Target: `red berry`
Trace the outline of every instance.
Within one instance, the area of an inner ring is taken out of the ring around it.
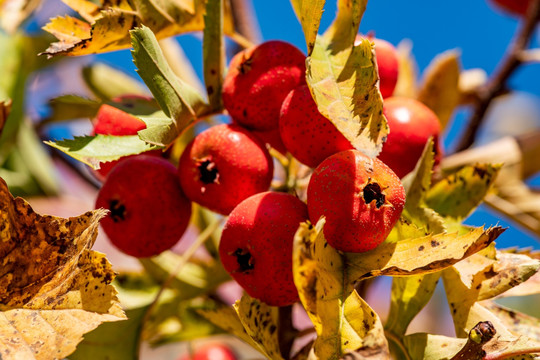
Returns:
[[[305,84],[305,55],[293,45],[280,41],[269,41],[254,47],[244,50],[233,57],[229,66],[229,70],[224,81],[222,94],[224,105],[235,122],[250,129],[263,131],[277,128],[278,124],[280,107],[283,100],[290,91],[301,84]]]
[[[279,128],[263,131],[252,131],[253,135],[254,134],[266,144],[270,145],[274,149],[281,153],[281,154],[286,155],[287,151],[285,147],[281,138]]]
[[[292,90],[285,99],[282,105],[279,126],[282,141],[289,152],[298,160],[302,163],[311,167],[315,167],[329,156],[341,151],[354,148],[349,141],[337,129],[329,120],[320,113],[307,85],[304,85]]]
[[[355,150],[348,150],[336,154],[323,161],[315,170],[310,180],[307,192],[307,201],[310,220],[315,224],[321,216],[326,216],[326,223],[323,230],[327,243],[338,250],[348,252],[365,252],[375,248],[384,241],[399,218],[405,203],[405,194],[404,189],[399,179],[392,170],[379,160],[369,158],[359,151]]]
[[[491,0],[492,3],[508,12],[518,15],[524,16],[527,12],[531,0]]]
[[[286,193],[265,192],[253,196],[240,203],[231,213],[223,229],[219,249],[220,257],[224,267],[249,295],[273,306],[283,306],[291,304],[298,300],[298,294],[293,281],[292,264],[292,248],[294,235],[300,223],[306,220],[308,216],[306,205],[296,197]]]
[[[268,190],[273,176],[273,162],[264,144],[255,136],[243,128],[236,125],[219,125],[210,128],[198,135],[185,149],[180,159],[179,166],[180,182],[187,196],[193,201],[214,211],[225,215],[230,213],[235,206],[243,200],[254,194]]]
[[[221,344],[207,344],[197,349],[194,353],[192,357],[186,355],[180,358],[180,360],[236,360],[237,358],[230,348],[228,346]]]
[[[376,61],[377,63],[380,80],[379,87],[383,98],[390,97],[393,93],[398,80],[399,68],[398,54],[396,48],[390,43],[384,40],[376,38],[369,39],[374,42],[375,46]],[[358,35],[356,44],[358,44],[361,38]]]
[[[110,211],[109,215],[102,220],[101,224],[105,232],[113,244],[124,253],[140,258],[154,256],[170,248],[178,242],[188,226],[191,213],[191,203],[185,196],[178,181],[175,167],[164,159],[145,155],[123,160],[112,170],[99,192],[96,202],[96,208],[104,208]]]
[[[429,138],[433,136],[434,142],[434,147],[436,154],[436,164],[439,161],[442,153],[439,143],[439,137],[441,129],[439,120],[435,113],[422,103],[414,99],[401,97],[393,97],[385,100],[383,110],[388,122],[390,132],[384,145],[381,153],[378,158],[389,166],[400,178],[405,176],[415,168],[417,162],[421,156],[424,148]]]
[[[123,136],[128,135],[136,135],[138,131],[145,129],[146,125],[143,121],[128,113],[122,110],[107,104],[103,104],[100,108],[94,120],[93,129],[94,134]],[[112,99],[121,106],[130,107],[136,102],[143,103],[152,101],[152,99],[136,95],[127,95]],[[96,176],[103,181],[120,160],[121,161],[138,155],[130,155],[114,161],[106,162],[100,164],[100,169],[96,170]],[[145,153],[148,155],[159,156],[161,153],[160,149]]]

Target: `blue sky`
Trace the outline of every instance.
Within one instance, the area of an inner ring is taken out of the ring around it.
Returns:
[[[397,45],[404,38],[412,39],[413,44],[412,51],[421,72],[437,54],[449,49],[461,49],[463,69],[482,68],[489,74],[496,68],[519,24],[518,20],[493,7],[487,0],[422,1],[370,0],[359,30],[363,33],[374,31],[376,36]],[[263,40],[279,39],[287,41],[305,51],[305,43],[303,33],[289,2],[285,0],[271,1],[253,0],[254,8],[259,22]],[[477,225],[495,225],[512,226],[498,240],[499,246],[504,247],[519,245],[540,248],[540,243],[528,234],[505,220],[494,216],[482,207],[468,219],[467,223]],[[521,67],[510,79],[510,86],[514,89],[540,95],[540,65],[534,64]],[[177,38],[199,74],[201,74],[202,54],[200,36],[185,35]],[[135,69],[128,50],[98,56],[100,59],[124,68],[131,72]],[[321,31],[330,24],[336,14],[336,2],[331,0],[327,2],[321,25]],[[460,112],[456,117],[453,129],[458,129],[465,119],[465,112]],[[457,131],[452,131],[446,139],[446,144],[451,143]],[[533,46],[539,46],[536,37],[533,41]]]

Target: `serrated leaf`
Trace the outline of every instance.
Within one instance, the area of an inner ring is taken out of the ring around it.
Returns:
[[[144,24],[150,28],[159,39],[194,31],[204,30],[204,22],[205,0],[186,1],[136,0],[128,2],[122,0],[100,1],[98,8],[92,6],[91,1],[67,0],[66,3],[80,13],[86,21],[80,20],[69,16],[52,19],[43,29],[56,36],[59,41],[51,44],[43,54],[53,56],[61,54],[71,56],[84,55],[116,50],[127,48],[131,46],[129,31]],[[235,36],[232,15],[227,7],[224,18],[224,30],[227,35]]]
[[[120,70],[118,70],[104,63],[96,62],[84,67],[82,70],[82,77],[89,89],[99,98],[103,100],[110,100],[119,96],[129,94],[133,95],[148,96],[148,91],[142,84],[142,83]]]
[[[0,0],[0,26],[9,33],[14,33],[17,29],[41,4],[41,0]]]
[[[318,336],[313,344],[315,357],[322,359],[340,359],[345,353],[361,349],[388,352],[384,331],[377,315],[360,297],[352,286],[353,282],[348,276],[347,265],[343,256],[329,246],[324,237],[322,230],[325,220],[320,220],[314,229],[303,222],[295,235],[293,250],[293,276],[302,303],[313,323]]]
[[[274,360],[282,360],[279,344],[278,333],[278,329],[279,309],[265,304],[256,299],[252,298],[245,294],[240,300],[236,301],[233,306],[237,314],[247,333],[258,345],[258,350],[262,352],[268,358]]]
[[[433,110],[438,117],[441,123],[441,127],[444,129],[451,117],[454,110],[459,103],[460,97],[459,83],[460,69],[459,59],[460,53],[455,50],[450,50],[437,56],[430,64],[425,72],[423,83],[420,89],[417,99]]]
[[[378,76],[376,68],[373,45],[369,40],[363,39],[357,46],[353,46],[353,41],[346,48],[337,48],[325,38],[318,36],[312,54],[307,60],[307,74],[306,78],[311,92],[321,114],[328,118],[356,149],[360,150],[369,156],[374,157],[379,153],[389,130],[382,110],[383,106],[381,94],[377,86]]]
[[[305,1],[307,0],[291,0],[291,4],[297,17],[299,20],[302,27],[306,42],[308,56],[310,55],[314,47],[320,24],[325,3],[325,0]]]
[[[76,137],[70,140],[64,140],[55,142],[47,141],[45,143],[86,164],[95,169],[99,169],[100,162],[107,162],[119,159],[121,157],[129,155],[139,154],[150,150],[159,149],[159,146],[150,145],[141,140],[138,135],[128,136],[119,136],[98,135],[94,136],[88,136]]]
[[[401,337],[404,335],[410,323],[414,318],[424,307],[432,297],[441,274],[440,272],[430,274],[405,277],[394,277],[392,280],[391,299],[390,310],[387,321],[385,325],[385,329]]]
[[[424,333],[413,333],[415,334],[406,335],[403,339],[403,343],[411,359],[416,360],[431,360],[435,359],[440,360],[449,360],[462,349],[468,339],[461,339]]]
[[[206,8],[206,13],[204,18],[205,24],[203,35],[203,67],[205,84],[210,106],[214,110],[222,109],[222,101],[221,94],[225,65],[225,50],[223,34],[223,19],[224,9],[223,0],[208,0]]]
[[[171,119],[167,125],[161,125],[158,132],[149,128],[139,132],[139,136],[145,141],[160,146],[167,146],[190,124],[198,118],[196,117],[206,110],[208,106],[196,91],[177,77],[169,67],[154,35],[149,28],[144,26],[131,31],[133,47],[132,54],[139,73],[158,102],[165,115]],[[156,134],[160,135],[159,139]]]
[[[180,300],[188,299],[203,295],[213,290],[222,283],[230,279],[230,277],[219,262],[214,260],[205,262],[196,260],[192,260],[183,266],[181,270],[172,280],[170,287],[178,292],[177,298]],[[141,264],[149,275],[156,281],[160,283],[164,282],[175,269],[180,261],[180,256],[170,251],[166,251],[155,257],[138,259]]]
[[[425,229],[429,233],[436,234],[444,232],[446,229],[443,218],[436,212],[427,206],[425,202],[426,195],[431,185],[432,171],[434,164],[433,139],[430,139],[426,144],[422,155],[412,173],[403,179],[403,184],[406,191],[406,202],[402,216],[418,226]]]
[[[432,186],[426,197],[426,204],[443,216],[462,219],[469,215],[482,201],[494,183],[498,173],[501,168],[501,164],[475,164],[463,168]]]
[[[118,302],[115,289],[110,284],[115,275],[111,265],[103,254],[90,250],[96,238],[99,221],[106,213],[102,210],[90,211],[80,216],[66,219],[52,216],[43,216],[34,212],[27,202],[20,198],[14,199],[8,191],[7,184],[2,180],[0,186],[2,229],[0,233],[0,256],[4,265],[0,281],[0,307],[2,314],[0,321],[0,356],[4,359],[40,359],[63,358],[71,353],[82,339],[82,335],[92,330],[102,322],[124,320],[125,316]]]
[[[500,330],[495,323],[500,321],[481,317],[490,316],[496,319],[488,310],[480,306],[477,301],[490,299],[523,282],[537,272],[540,267],[540,261],[531,259],[524,255],[497,253],[497,262],[489,259],[479,263],[478,257],[472,257],[463,261],[444,271],[443,276],[447,297],[453,318],[457,336],[464,336],[464,332],[473,327],[478,321],[489,320],[493,322],[499,332]],[[477,271],[473,269],[481,269]],[[489,315],[481,315],[485,313]]]

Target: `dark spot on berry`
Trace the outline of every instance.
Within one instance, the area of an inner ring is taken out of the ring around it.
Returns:
[[[242,272],[246,272],[250,270],[254,269],[254,266],[251,254],[245,250],[240,248],[239,248],[232,254],[237,257],[237,262],[239,266],[239,271]]]
[[[125,220],[126,209],[124,205],[118,200],[117,199],[113,199],[109,201],[109,207],[111,219],[116,223]]]
[[[382,192],[382,190],[379,184],[377,183],[370,183],[364,187],[363,192],[363,197],[366,204],[368,204],[373,201],[375,201],[375,204],[377,208],[378,209],[384,205],[385,201],[385,196]]]
[[[204,184],[219,183],[219,173],[217,168],[214,162],[210,158],[206,158],[198,162],[198,167],[200,174],[200,181],[204,183]]]

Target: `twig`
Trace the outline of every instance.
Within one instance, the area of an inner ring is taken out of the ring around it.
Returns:
[[[246,46],[248,43],[240,41],[238,41],[242,38],[249,41],[250,43],[255,44],[262,42],[262,37],[259,26],[257,22],[252,3],[250,0],[230,0],[231,8],[234,20],[235,28],[240,36],[239,37],[233,36],[233,39],[237,42],[230,51],[231,54],[235,54],[242,50],[242,46]]]
[[[469,121],[468,126],[457,147],[456,152],[464,150],[471,146],[474,141],[475,135],[481,124],[487,110],[492,100],[504,91],[508,80],[514,71],[522,64],[523,60],[522,54],[527,48],[537,23],[540,21],[540,0],[532,0],[522,26],[507,50],[507,55],[501,62],[497,71],[489,82],[479,90],[477,99],[473,107],[473,113]]]
[[[485,350],[483,350],[483,346],[495,336],[496,330],[492,324],[492,323],[488,321],[483,321],[485,322],[480,322],[470,331],[467,343],[464,346],[451,360],[482,360],[486,354]]]
[[[149,319],[152,312],[164,291],[168,288],[176,276],[183,268],[194,254],[198,248],[202,246],[211,236],[214,231],[218,228],[222,220],[223,219],[218,219],[207,226],[204,231],[199,234],[194,243],[189,246],[181,256],[175,269],[170,273],[168,278],[163,282],[154,299],[147,309],[141,323],[142,329],[144,326]],[[142,342],[140,336],[139,341],[138,352],[140,351],[140,346]],[[138,354],[135,358],[139,358]]]

